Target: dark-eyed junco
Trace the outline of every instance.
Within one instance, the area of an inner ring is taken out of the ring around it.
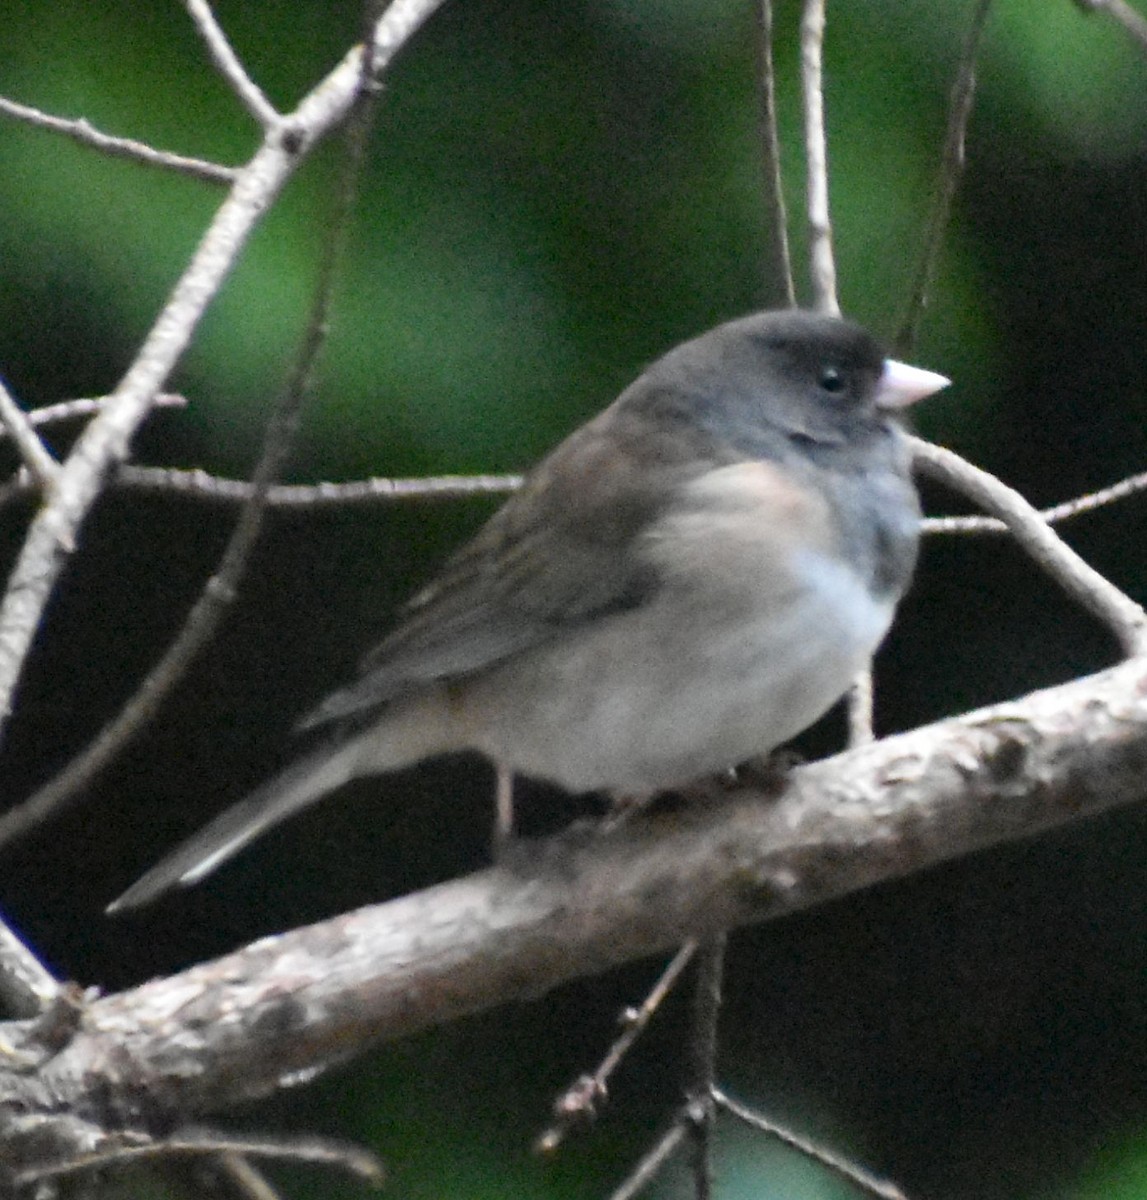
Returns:
[[[365,659],[358,680],[328,697],[302,724],[335,726],[339,734],[215,820],[146,874],[110,907],[117,910],[145,903],[170,887],[195,883],[269,827],[357,776],[390,771],[443,752],[473,748],[492,759],[505,782],[514,772],[554,782],[572,791],[637,796],[692,782],[774,749],[813,722],[841,696],[883,638],[915,565],[920,513],[904,439],[892,413],[948,384],[938,375],[887,359],[871,336],[849,321],[788,309],[734,320],[677,347],[649,367],[611,406],[560,444],[481,530],[410,603],[400,626]]]

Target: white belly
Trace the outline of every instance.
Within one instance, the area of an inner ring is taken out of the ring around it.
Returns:
[[[638,793],[684,784],[775,748],[815,721],[842,695],[886,632],[893,613],[892,599],[875,601],[857,575],[829,558],[811,554],[796,563],[788,581],[766,580],[749,603],[742,594],[731,605],[728,587],[665,589],[648,606],[570,632],[561,646],[550,644],[525,654],[466,686],[462,717],[473,732],[469,744],[522,773],[553,781],[573,791],[603,790]]]

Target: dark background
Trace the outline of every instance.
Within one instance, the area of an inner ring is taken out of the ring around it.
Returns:
[[[388,78],[326,351],[290,475],[297,480],[520,469],[600,406],[662,349],[766,298],[750,4],[725,0],[455,0],[433,19]],[[916,1198],[1147,1197],[1147,969],[1141,809],[992,852],[733,938],[721,1071],[729,1090],[886,1173]],[[0,907],[62,975],[111,990],[221,952],[254,937],[482,866],[490,819],[490,774],[479,762],[454,762],[356,786],[270,837],[203,887],[131,919],[107,921],[101,908],[164,850],[290,755],[289,727],[387,628],[394,608],[494,504],[461,500],[272,517],[229,625],[148,731],[70,814],[4,856]],[[996,471],[1038,503],[1054,502],[1147,467],[1147,63],[1113,24],[1060,1],[1000,0],[988,28],[964,184],[915,361],[953,376],[955,386],[920,413],[921,431]],[[676,997],[619,1076],[600,1125],[546,1163],[528,1155],[555,1092],[599,1057],[621,1005],[638,998],[658,966],[651,962],[377,1052],[337,1075],[234,1117],[256,1129],[304,1129],[367,1140],[389,1163],[395,1197],[602,1197],[623,1176],[677,1103],[685,997]],[[222,195],[205,185],[102,157],[59,137],[6,122],[0,128],[0,371],[25,406],[111,390]],[[49,610],[0,759],[6,804],[51,777],[114,713],[175,632],[222,548],[235,513],[185,500],[118,494],[102,500]],[[931,193],[951,75],[971,6],[868,0],[829,7],[827,107],[842,303],[885,336],[901,314]],[[929,541],[915,588],[879,662],[878,723],[887,733],[1109,664],[1115,647],[1002,539]],[[7,1],[1,35],[0,94],[172,149],[238,163],[255,147],[253,128],[213,73],[180,6],[91,0]],[[173,382],[192,406],[156,416],[135,444],[138,461],[249,472],[261,426],[300,336],[339,159],[334,145],[317,153],[264,224]],[[274,101],[287,108],[340,57],[358,29],[356,4],[235,0],[216,6],[240,53]],[[731,1128],[720,1145],[720,1197],[825,1198],[853,1193],[798,1157]],[[1147,597],[1147,500],[1134,499],[1070,525],[1070,542],[1141,601]],[[776,12],[789,203],[801,206],[794,3]],[[538,832],[594,809],[592,802],[532,796],[524,818]],[[313,1172],[280,1174],[291,1196],[356,1197],[362,1190]],[[0,515],[8,562],[18,549],[29,506],[11,503]],[[806,742],[812,753],[839,744],[840,723],[831,719]],[[688,1194],[674,1178],[651,1195]]]

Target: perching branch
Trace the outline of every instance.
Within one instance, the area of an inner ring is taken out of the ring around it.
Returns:
[[[60,985],[34,954],[7,924],[0,920],[0,1011],[11,1017],[33,1017],[47,1009],[60,997]]]
[[[1147,661],[1137,657],[1110,670],[894,737],[797,770],[779,799],[742,792],[723,802],[638,818],[605,835],[591,828],[533,845],[496,868],[254,944],[224,958],[89,1004],[72,1039],[32,1073],[0,1070],[0,1160],[23,1170],[36,1149],[20,1138],[34,1118],[43,1132],[70,1121],[97,1124],[190,1119],[275,1090],[340,1062],[367,1046],[526,997],[735,925],[783,916],[991,845],[1030,835],[1143,798],[1147,773]],[[29,1039],[27,1022],[0,1026],[8,1045]]]

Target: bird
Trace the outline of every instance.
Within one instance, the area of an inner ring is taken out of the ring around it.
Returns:
[[[817,720],[842,697],[884,638],[916,563],[921,513],[900,411],[950,384],[942,375],[890,359],[864,327],[842,317],[795,308],[759,312],[721,324],[656,359],[607,407],[550,451],[479,531],[406,606],[399,625],[363,659],[358,674],[299,722],[301,730],[328,729],[327,738],[162,859],[108,907],[111,913],[147,904],[169,889],[198,882],[268,829],[357,777],[394,771],[443,753],[477,750],[497,768],[499,823],[507,822],[511,783],[517,775],[548,781],[572,793],[606,792],[615,797],[646,797],[709,777],[773,751]]]

